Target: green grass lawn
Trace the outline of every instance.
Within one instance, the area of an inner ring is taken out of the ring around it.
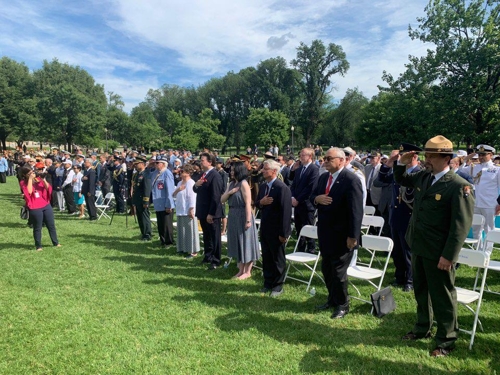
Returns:
[[[199,263],[200,259],[186,260],[176,254],[175,247],[160,250],[158,240],[145,244],[139,241],[139,227],[130,218],[127,229],[124,216],[116,217],[111,227],[108,220],[88,222],[56,212],[56,222],[61,248],[51,247],[47,230],[43,232],[44,251],[35,253],[31,229],[19,218],[21,200],[16,178],[8,177],[8,184],[0,184],[0,374],[334,374],[486,374],[500,372],[500,296],[487,294],[484,299],[482,318],[485,333],[478,333],[472,352],[468,348],[469,336],[462,334],[452,355],[446,358],[432,359],[428,354],[433,345],[431,339],[408,344],[401,342],[400,337],[411,329],[416,314],[413,296],[394,289],[398,310],[382,319],[371,317],[369,305],[353,300],[350,313],[344,320],[332,321],[329,313],[315,313],[313,307],[326,301],[326,290],[319,279],[313,280],[318,293],[313,298],[305,292],[305,285],[292,281],[285,283],[285,293],[277,300],[258,294],[264,280],[257,269],[251,279],[243,281],[230,279],[237,271],[235,264],[208,273]],[[465,267],[460,267],[458,284],[467,285],[473,283],[473,272]],[[471,326],[471,314],[460,307],[458,320],[465,326]],[[491,287],[500,290],[500,275],[492,273],[488,279]],[[392,263],[385,284],[392,280]],[[371,289],[364,287],[360,290],[368,295]]]

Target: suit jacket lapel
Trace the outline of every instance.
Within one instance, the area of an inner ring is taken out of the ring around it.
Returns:
[[[339,174],[336,179],[333,183],[330,189],[330,191],[328,195],[331,197],[333,197],[333,195],[339,187],[340,186],[342,181],[344,178],[346,170],[345,171],[345,167]],[[328,177],[327,179],[327,184],[328,182]],[[325,185],[325,189],[326,191],[326,187]]]

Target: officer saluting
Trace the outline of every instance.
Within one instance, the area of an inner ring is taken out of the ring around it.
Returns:
[[[150,213],[149,209],[151,190],[151,181],[149,177],[149,173],[146,169],[146,158],[142,156],[137,156],[134,162],[136,173],[133,174],[131,188],[132,204],[135,208],[138,221],[142,237],[141,241],[150,241],[152,236],[151,231]]]
[[[475,202],[474,213],[483,215],[485,218],[485,225],[484,230],[486,234],[495,229],[495,217],[500,211],[500,198],[499,194],[500,188],[500,168],[494,165],[491,159],[496,150],[493,147],[485,144],[481,144],[476,147],[476,152],[479,159],[479,163],[468,166],[464,166],[460,170],[471,176],[473,178],[475,190]],[[478,239],[480,227],[473,228],[475,237]],[[491,252],[492,248],[492,244],[488,244],[487,252]],[[473,158],[475,154],[467,155],[466,160]]]

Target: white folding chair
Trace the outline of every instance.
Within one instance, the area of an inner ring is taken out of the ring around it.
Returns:
[[[112,192],[108,192],[110,193],[107,193],[104,199],[102,204],[96,204],[96,207],[99,212],[98,219],[99,221],[103,216],[109,219],[111,219],[111,218],[106,212],[107,209],[109,209],[114,198],[114,194]]]
[[[379,236],[381,235],[384,224],[384,218],[379,216],[372,216],[364,214],[362,221],[361,232],[362,235],[367,235],[371,227],[379,228],[378,235]],[[351,265],[358,263],[366,266],[371,267],[371,263],[360,263],[358,258],[359,250],[354,250],[353,261],[352,259]],[[369,252],[371,257],[371,261],[373,261],[372,252],[368,249],[364,249]],[[371,207],[370,205],[366,207]]]
[[[297,251],[298,246],[301,238],[303,237],[308,238],[318,239],[317,230],[317,226],[305,225],[301,230],[300,234],[295,246],[293,253],[287,254],[285,259],[288,261],[288,265],[285,276],[284,281],[288,278],[294,280],[307,284],[306,292],[309,290],[314,274],[322,280],[324,279],[316,272],[317,264],[319,260],[320,256],[320,252],[313,254],[305,252],[301,252]],[[304,266],[311,271],[311,275],[308,280],[296,278],[288,275],[291,267],[298,271],[303,277],[304,275],[296,266],[296,264],[300,264]]]
[[[488,232],[484,241],[483,242],[481,250],[487,255],[486,250],[488,246],[488,243],[492,243],[493,247],[492,252],[499,249],[493,245],[500,244],[500,230],[496,229]],[[490,260],[487,269],[488,270],[500,272],[500,261],[494,260]],[[477,287],[478,282],[481,271],[481,269],[478,269],[476,276],[474,287],[474,290],[478,290]],[[485,292],[500,295],[500,292],[492,291],[488,286],[486,282]]]
[[[362,247],[367,250],[372,254],[371,259],[368,266],[359,263],[349,266],[347,272],[348,277],[367,281],[371,285],[376,288],[376,291],[380,290],[383,282],[393,247],[393,242],[391,238],[371,235],[362,235]],[[383,264],[383,268],[376,268],[372,267],[373,261],[378,252],[385,253],[385,261]],[[358,293],[358,296],[353,296],[351,297],[365,302],[371,304],[371,301],[361,298],[361,294],[358,288],[350,281],[350,283]],[[378,285],[371,280],[379,279]]]
[[[96,204],[102,204],[103,197],[102,196],[102,191],[100,190],[96,190],[95,193],[95,200]]]
[[[478,214],[474,214],[473,217],[472,225],[473,229],[473,234],[475,228],[479,227],[479,232],[478,237],[468,238],[465,239],[464,243],[467,247],[475,250],[479,250],[482,246],[483,240],[483,236],[485,221],[485,217],[482,215]]]
[[[371,206],[365,206],[364,209],[364,215],[372,216],[374,215],[376,211],[375,207]]]
[[[459,330],[471,335],[469,349],[473,349],[472,348],[478,323],[482,332],[483,330],[482,324],[479,318],[479,314],[484,291],[489,261],[489,257],[486,253],[472,249],[466,249],[462,248],[459,254],[458,262],[463,265],[467,265],[471,267],[478,268],[478,271],[482,271],[481,285],[479,291],[473,290],[457,287],[456,286],[457,297],[457,301],[463,305],[474,314],[474,321],[472,326],[472,330],[461,329]],[[469,305],[476,302],[476,309],[474,309]]]

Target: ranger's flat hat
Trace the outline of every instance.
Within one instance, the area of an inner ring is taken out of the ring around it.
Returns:
[[[437,135],[426,142],[424,149],[425,152],[444,154],[453,154],[453,146],[452,142],[448,139],[441,135]]]
[[[348,147],[343,148],[344,153],[348,155],[352,155],[356,153],[355,152],[352,148],[348,146]]]
[[[481,153],[487,153],[492,152],[490,153],[495,153],[495,148],[494,148],[491,146],[483,144],[481,144],[476,147],[476,152]]]
[[[275,160],[275,156],[270,152],[269,151],[265,153],[264,156],[265,159],[270,159]]]
[[[241,161],[241,160],[240,156],[236,155],[234,155],[231,157],[231,161],[233,162],[237,162]]]
[[[247,155],[241,154],[240,153],[239,157],[241,161],[250,161],[251,159],[251,157]]]

